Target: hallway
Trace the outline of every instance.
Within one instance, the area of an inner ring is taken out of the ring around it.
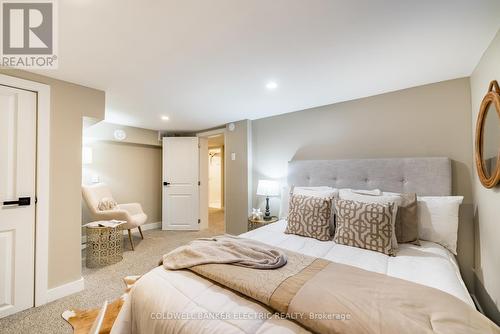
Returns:
[[[225,233],[224,218],[224,209],[214,208],[209,208],[208,230],[211,232],[216,233],[223,234]]]

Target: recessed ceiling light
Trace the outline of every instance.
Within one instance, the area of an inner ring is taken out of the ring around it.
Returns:
[[[266,88],[269,90],[273,90],[277,88],[278,86],[278,84],[276,82],[272,81],[271,81],[266,84]]]
[[[164,115],[165,116],[161,116],[161,119],[164,121],[168,121],[169,119],[169,117]]]

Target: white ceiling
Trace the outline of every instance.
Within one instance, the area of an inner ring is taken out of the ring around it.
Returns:
[[[254,119],[469,75],[500,26],[500,0],[355,0],[180,0],[176,1],[154,0],[59,0],[59,70],[38,72],[44,74],[106,91],[106,121],[152,129],[173,130],[200,130],[243,119]],[[272,79],[280,85],[273,91],[268,91],[265,86]],[[168,115],[170,120],[166,122],[160,119],[160,115]]]

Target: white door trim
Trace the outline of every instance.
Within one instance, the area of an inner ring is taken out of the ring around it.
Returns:
[[[0,84],[3,85],[31,91],[37,93],[37,133],[36,195],[37,201],[35,219],[35,288],[34,305],[39,306],[48,303],[48,238],[49,230],[50,160],[50,86],[45,84],[0,74]]]
[[[220,134],[224,134],[225,136],[226,130],[225,128],[218,128],[220,129],[216,129],[202,132],[196,133],[196,136],[199,137],[207,137],[216,135]]]

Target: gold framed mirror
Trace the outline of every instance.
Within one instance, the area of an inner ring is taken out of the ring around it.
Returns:
[[[489,86],[488,91],[484,97],[481,104],[476,124],[475,145],[475,158],[477,173],[482,184],[487,188],[492,188],[498,184],[500,180],[500,89],[497,81],[492,81]]]

